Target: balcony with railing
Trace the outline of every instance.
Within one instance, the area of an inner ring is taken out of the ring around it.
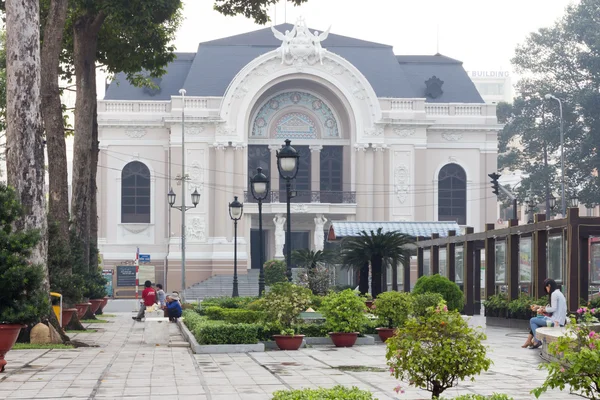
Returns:
[[[293,203],[316,203],[339,204],[356,204],[356,192],[350,191],[313,191],[293,190],[290,202]],[[282,190],[280,191],[271,191],[263,203],[286,203],[287,201],[286,190]],[[245,203],[257,203],[251,193],[247,191],[244,194]]]

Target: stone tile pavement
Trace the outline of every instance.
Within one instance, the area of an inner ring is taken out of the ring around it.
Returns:
[[[188,348],[144,345],[142,340],[143,324],[132,321],[130,313],[118,313],[109,323],[93,325],[99,332],[74,335],[76,339],[99,347],[82,348],[71,350],[46,350],[10,351],[7,356],[8,366],[5,374],[0,375],[0,399],[130,399],[267,400],[275,390],[308,387],[355,386],[372,391],[377,399],[429,399],[430,393],[409,387],[404,394],[396,395],[392,389],[399,383],[387,373],[384,345],[360,346],[347,349],[337,349],[331,346],[314,347],[294,352],[271,351],[263,353],[195,355]],[[448,397],[466,393],[491,394],[496,391],[506,393],[517,399],[534,399],[528,392],[544,380],[545,372],[537,369],[540,360],[536,351],[520,349],[527,332],[487,327],[489,354],[494,363],[489,371],[476,378],[475,382],[463,382],[458,387],[443,393]],[[554,392],[544,395],[544,399],[566,399],[573,397],[566,392]],[[476,317],[470,321],[474,324],[484,324],[483,317]]]

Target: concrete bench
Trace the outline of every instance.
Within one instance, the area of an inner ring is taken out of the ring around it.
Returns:
[[[169,319],[164,317],[163,309],[158,311],[150,312],[146,312],[144,322],[144,343],[154,345],[168,345],[170,341],[169,324]]]
[[[568,331],[568,327],[542,327],[536,329],[536,338],[543,342],[541,349],[540,357],[547,361],[554,361],[557,359],[549,353],[549,348],[550,344],[557,341],[559,337],[562,337],[567,335],[575,337],[573,333]],[[600,324],[591,324],[591,330],[600,333]]]

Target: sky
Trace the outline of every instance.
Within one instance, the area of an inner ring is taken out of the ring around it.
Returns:
[[[276,23],[284,23],[284,9],[287,8],[287,22],[294,23],[299,16],[304,17],[309,28],[325,31],[331,24],[331,33],[392,45],[396,54],[436,54],[438,46],[438,25],[439,29],[439,52],[450,57],[462,60],[467,70],[511,70],[510,63],[515,47],[525,39],[530,32],[552,24],[563,15],[565,8],[574,0],[344,0],[311,0],[299,7],[294,7],[290,4],[285,7],[283,0],[277,5]],[[225,17],[213,10],[214,0],[185,0],[184,21],[178,33],[175,43],[179,51],[195,52],[200,42],[221,38],[262,28],[244,17]],[[275,13],[271,10],[271,20],[275,20]]]

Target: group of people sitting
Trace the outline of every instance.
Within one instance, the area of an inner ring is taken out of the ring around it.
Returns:
[[[172,294],[166,295],[161,284],[156,284],[156,289],[153,288],[151,281],[146,281],[144,284],[145,288],[142,293],[142,297],[139,311],[136,317],[131,317],[138,322],[144,319],[146,307],[151,307],[157,304],[159,308],[164,310],[165,317],[168,317],[170,322],[176,322],[178,318],[182,316],[182,308],[178,292],[173,292]]]
[[[565,297],[559,288],[556,282],[552,279],[546,279],[544,282],[545,289],[549,296],[550,301],[549,305],[544,306],[532,305],[531,310],[537,313],[537,316],[530,319],[530,331],[527,340],[521,347],[523,348],[538,349],[543,343],[535,336],[537,328],[550,326],[554,327],[559,326],[563,327],[567,321],[567,306]]]

